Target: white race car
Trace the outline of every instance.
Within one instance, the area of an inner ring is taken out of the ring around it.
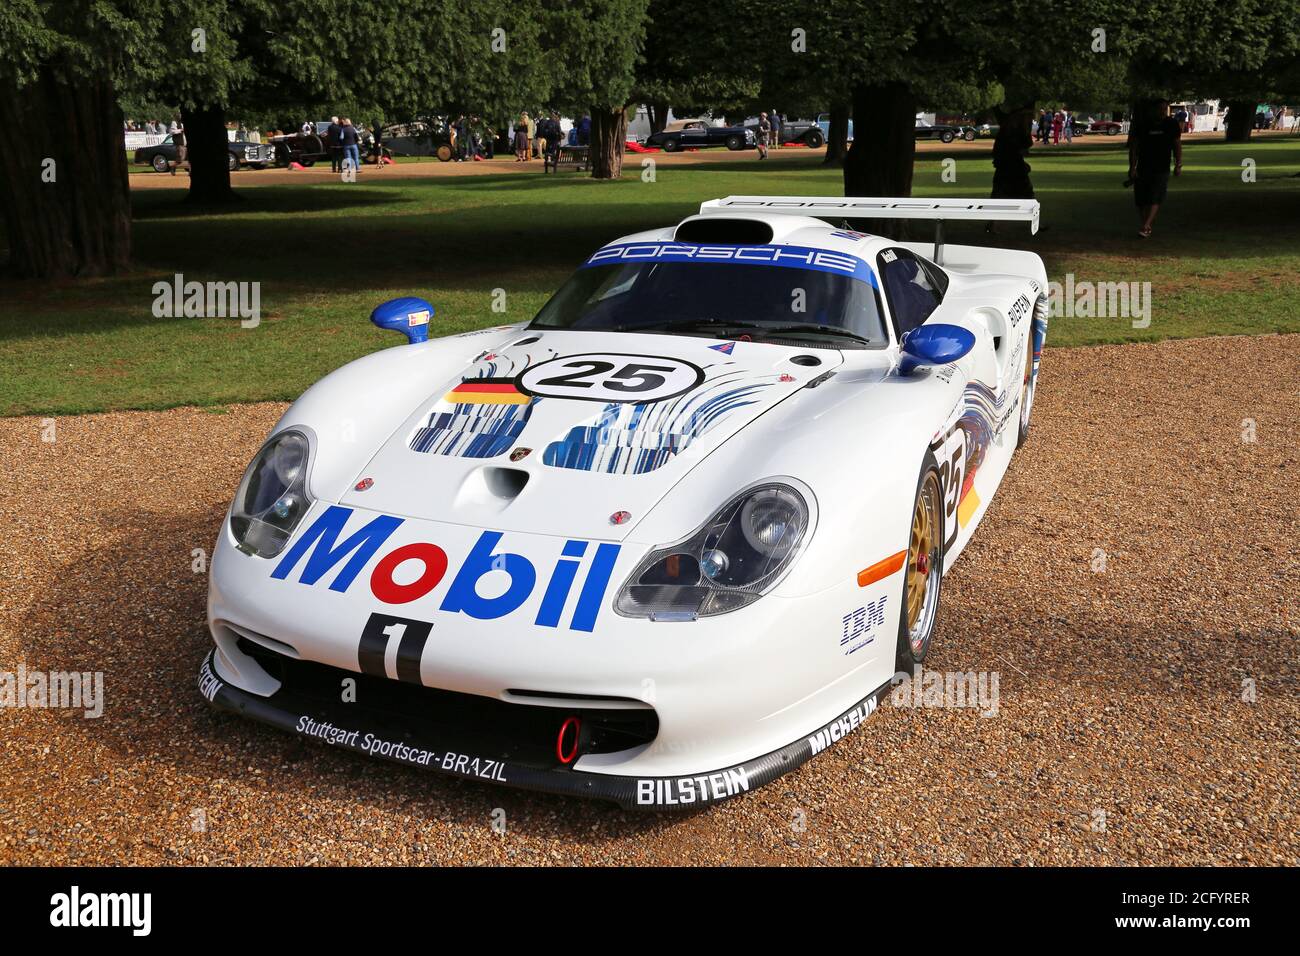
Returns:
[[[427,340],[432,307],[421,299],[396,299],[377,308],[371,320],[406,333],[412,344],[363,357],[326,376],[288,409],[248,468],[221,531],[210,573],[209,624],[216,646],[201,667],[200,690],[214,705],[339,747],[459,776],[655,809],[696,806],[744,793],[798,766],[858,726],[899,673],[927,658],[945,574],[972,536],[1028,427],[1047,316],[1044,263],[1033,253],[941,244],[944,220],[1039,221],[1036,201],[737,197],[711,201],[676,226],[627,236],[596,250],[529,323]],[[931,219],[941,226],[934,245],[895,241],[827,224],[824,219]]]

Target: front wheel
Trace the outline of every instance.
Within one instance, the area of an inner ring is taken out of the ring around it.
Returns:
[[[904,566],[903,600],[899,612],[899,627],[895,671],[911,674],[928,656],[937,619],[942,581],[944,528],[943,498],[938,469],[932,455],[927,452],[914,503],[906,562]]]
[[[1111,127],[1107,129],[1107,134],[1112,136],[1117,135],[1121,132],[1120,131],[1119,127]]]
[[[168,171],[169,167],[169,163],[166,157],[160,154],[155,154],[151,161],[152,168],[157,172],[164,173]]]
[[[812,130],[805,136],[805,142],[807,147],[813,149],[821,148],[825,142],[823,134],[818,130]]]
[[[238,171],[240,164],[239,158],[232,153],[228,155],[228,169],[232,172]]]
[[[727,137],[725,141],[726,148],[731,151],[739,151],[743,146],[743,138],[734,134]]]
[[[950,143],[955,139],[955,134],[951,131],[944,131],[940,136],[941,141],[946,144]]]
[[[435,153],[436,158],[441,162],[449,162],[453,157],[453,151],[450,144],[444,143],[437,146]]]
[[[1026,345],[1026,360],[1022,390],[1017,445],[1017,449],[1023,446],[1029,437],[1030,419],[1033,403],[1036,383],[1034,373],[1034,344],[1035,334],[1031,325]]]
[[[973,142],[976,138],[976,132],[972,129],[968,129],[963,132],[962,137],[965,142]]]
[[[664,140],[663,149],[666,152],[674,152],[679,151],[681,147],[680,140],[672,138]]]

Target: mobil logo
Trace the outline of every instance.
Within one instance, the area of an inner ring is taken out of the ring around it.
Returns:
[[[295,542],[270,574],[273,579],[286,580],[301,565],[298,582],[312,587],[337,568],[327,587],[345,593],[405,519],[381,514],[351,530],[346,529],[354,509],[335,505],[328,507]],[[539,567],[522,555],[499,549],[504,533],[484,530],[465,556],[456,563],[454,577],[439,607],[443,612],[460,613],[482,620],[501,618],[519,609],[539,585]],[[547,578],[534,624],[557,629],[584,562],[586,569],[567,628],[578,631],[593,631],[621,546],[604,542],[591,549],[589,541],[566,539]],[[389,605],[408,604],[424,597],[440,584],[453,565],[445,550],[436,543],[416,541],[385,551],[372,568],[368,585],[375,598]],[[490,572],[509,579],[504,591],[489,598],[480,595],[477,585]],[[416,579],[401,584],[394,578],[398,567],[414,561],[422,566]]]

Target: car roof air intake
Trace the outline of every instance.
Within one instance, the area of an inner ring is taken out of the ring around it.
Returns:
[[[766,244],[773,240],[773,229],[768,223],[754,219],[710,217],[684,221],[678,226],[674,234],[676,240],[686,242],[732,244]]]

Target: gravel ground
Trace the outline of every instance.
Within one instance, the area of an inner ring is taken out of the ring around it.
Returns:
[[[210,643],[204,626],[205,576],[192,570],[193,548],[209,548],[243,466],[281,410],[281,405],[59,418],[55,443],[42,442],[40,418],[0,419],[0,451],[11,475],[0,513],[0,669],[104,671],[108,709],[98,721],[61,711],[0,709],[0,863],[144,864],[487,863],[1300,864],[1297,663],[1297,494],[1300,490],[1300,336],[1264,336],[1048,351],[1032,441],[1018,456],[984,525],[948,580],[932,667],[1000,673],[999,714],[883,707],[859,731],[796,772],[746,797],[685,816],[638,816],[608,806],[457,781],[341,753],[211,711],[195,690],[195,672]],[[505,809],[506,834],[492,829],[493,808]],[[1254,420],[1254,441],[1243,441],[1243,419]],[[1246,680],[1254,680],[1254,701],[1242,700]]]

